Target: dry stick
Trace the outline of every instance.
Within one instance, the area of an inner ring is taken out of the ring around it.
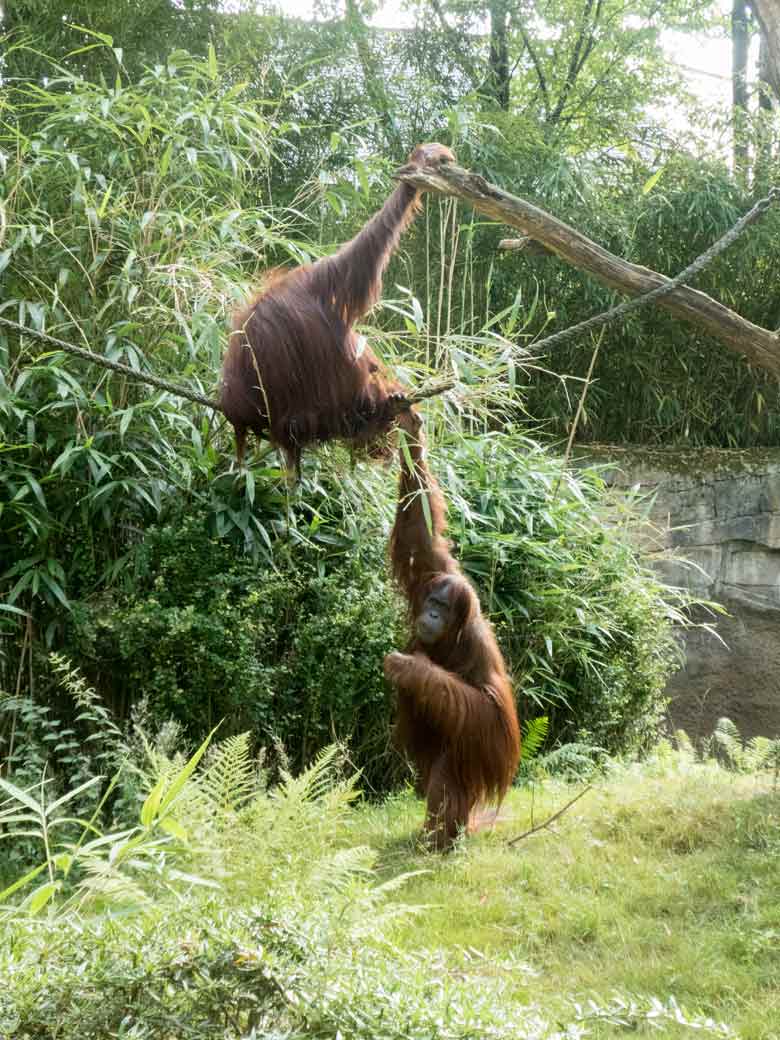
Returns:
[[[563,473],[566,468],[570,458],[577,430],[584,408],[585,400],[590,386],[595,365],[606,328],[602,328],[594,347],[582,390],[578,403],[574,419],[571,426],[561,466],[561,471],[553,488],[552,501],[556,499],[563,477]]]
[[[564,813],[582,797],[592,789],[592,785],[588,785],[572,799],[559,810],[541,823],[534,826],[507,842],[508,847],[514,846],[515,844],[541,830],[546,828]]]
[[[21,335],[29,335],[47,344],[58,351],[62,351],[109,369],[122,373],[129,378],[158,388],[218,412],[224,411],[219,402],[179,384],[145,373],[139,372],[120,362],[110,360],[89,350],[74,345],[45,333],[22,325],[0,315],[0,324],[12,329]],[[403,396],[402,398],[388,402],[387,408],[390,416],[394,417],[413,405],[452,389],[455,384],[454,380],[439,380]]]
[[[491,218],[518,228],[564,261],[586,272],[611,289],[638,299],[542,341],[546,346],[618,317],[630,307],[643,305],[653,299],[669,312],[702,328],[749,362],[780,376],[780,335],[750,322],[705,294],[681,284],[709,262],[780,198],[780,189],[774,188],[762,199],[714,246],[673,279],[614,255],[575,229],[528,202],[507,192],[453,163],[444,163],[434,172],[396,173],[397,178],[425,191],[460,198]]]
[[[15,689],[15,696],[17,700],[20,696],[22,676],[25,658],[25,650],[27,650],[30,660],[29,668],[31,675],[32,639],[32,619],[28,614],[22,645]],[[13,711],[7,756],[7,777],[11,777],[13,756],[15,748],[15,738],[17,722],[19,711],[17,706]],[[30,679],[30,696],[32,696],[32,679]]]

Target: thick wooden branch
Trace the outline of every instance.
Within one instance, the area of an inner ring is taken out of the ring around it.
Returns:
[[[481,213],[518,229],[564,261],[586,272],[611,289],[632,296],[644,294],[668,282],[667,277],[649,269],[629,262],[611,253],[570,226],[528,202],[505,191],[455,164],[441,164],[437,171],[397,172],[396,176],[425,191],[456,197],[468,203]],[[682,286],[657,300],[656,305],[702,329],[751,363],[776,375],[780,375],[780,338],[777,333],[755,325],[701,291]]]

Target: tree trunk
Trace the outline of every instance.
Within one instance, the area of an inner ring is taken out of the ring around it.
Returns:
[[[616,256],[555,217],[454,164],[443,164],[436,173],[418,172],[397,176],[423,190],[460,198],[491,218],[516,227],[568,263],[586,272],[611,289],[633,296],[648,292],[670,281],[667,277]],[[656,301],[656,305],[704,330],[750,363],[780,376],[780,340],[778,333],[756,326],[702,292],[683,286]]]
[[[732,41],[732,104],[733,150],[735,174],[746,180],[748,169],[748,151],[747,128],[748,106],[747,72],[749,39],[746,0],[734,0],[731,17]]]
[[[488,84],[491,95],[499,108],[508,111],[510,102],[510,81],[508,39],[508,23],[507,0],[490,0],[490,44]]]
[[[750,0],[750,4],[758,20],[767,49],[767,81],[776,97],[780,98],[780,0]]]

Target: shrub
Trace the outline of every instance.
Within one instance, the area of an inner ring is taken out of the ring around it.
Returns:
[[[223,718],[224,732],[251,729],[262,744],[279,739],[296,765],[302,765],[335,737],[348,741],[370,787],[384,788],[398,772],[388,744],[393,705],[382,676],[382,655],[406,642],[402,605],[394,594],[385,567],[386,528],[394,503],[393,483],[382,470],[364,470],[360,482],[345,480],[340,486],[315,466],[299,501],[289,510],[287,532],[302,532],[306,515],[318,515],[317,541],[285,539],[279,529],[268,562],[242,554],[232,542],[209,533],[210,512],[196,512],[148,531],[137,552],[136,575],[128,590],[81,603],[72,618],[68,652],[82,662],[119,711],[143,695],[154,718],[177,717],[194,739]],[[640,749],[650,740],[664,706],[664,684],[676,657],[671,621],[678,616],[658,583],[638,561],[621,532],[609,527],[602,515],[604,488],[596,473],[568,474],[543,449],[509,431],[436,447],[432,454],[451,502],[450,525],[463,566],[479,587],[485,609],[493,618],[515,678],[522,718],[545,715],[550,719],[550,743],[578,740],[615,752]],[[257,505],[255,518],[273,532],[277,520]],[[369,487],[372,506],[360,514],[356,506]]]
[[[378,758],[387,748],[389,701],[382,673],[382,656],[398,644],[399,608],[383,571],[383,540],[379,539],[353,554],[340,555],[326,565],[314,549],[299,551],[279,546],[272,566],[239,553],[229,541],[209,535],[203,515],[196,514],[150,530],[138,552],[137,577],[131,592],[80,604],[70,629],[73,649],[118,710],[144,695],[152,718],[177,717],[193,739],[223,719],[222,733],[250,729],[260,743],[281,742],[293,764],[305,763],[337,734],[348,739],[363,763],[379,768]]]

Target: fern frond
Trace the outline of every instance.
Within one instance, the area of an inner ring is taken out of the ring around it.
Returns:
[[[742,741],[737,727],[731,719],[724,717],[717,721],[712,737],[713,743],[722,753],[726,759],[728,765],[737,770],[744,768],[744,751]]]
[[[215,746],[209,763],[199,782],[200,790],[212,804],[218,816],[235,814],[247,803],[256,790],[255,772],[250,749],[250,734],[246,732],[225,739]]]
[[[277,797],[289,805],[321,800],[339,783],[339,776],[345,760],[344,748],[336,742],[321,751],[311,765],[296,778],[286,772],[276,794]]]
[[[718,737],[723,739],[741,741],[739,730],[735,723],[729,717],[723,717],[717,720],[714,732]]]
[[[59,683],[67,692],[81,711],[76,717],[77,721],[86,720],[99,730],[118,741],[122,741],[122,733],[94,688],[89,685],[77,667],[72,666],[71,660],[53,651],[49,656],[49,660],[58,677]]]
[[[570,742],[552,750],[539,758],[539,764],[548,774],[570,779],[585,779],[591,777],[599,768],[604,755],[604,749],[595,745],[591,745],[580,742]]]
[[[151,904],[151,897],[135,880],[116,867],[107,859],[92,857],[80,861],[85,874],[75,889],[74,898],[80,907],[104,901],[110,904],[120,904],[140,907]]]
[[[521,746],[521,762],[527,762],[535,757],[545,742],[549,727],[549,719],[546,715],[530,720],[524,725]]]
[[[754,736],[747,744],[744,749],[745,767],[751,771],[758,771],[765,768],[769,764],[772,740],[764,736]]]
[[[311,879],[316,885],[336,891],[343,891],[358,877],[366,878],[372,874],[376,858],[375,851],[366,846],[357,846],[350,848],[345,848],[323,857],[318,861],[311,875]]]

